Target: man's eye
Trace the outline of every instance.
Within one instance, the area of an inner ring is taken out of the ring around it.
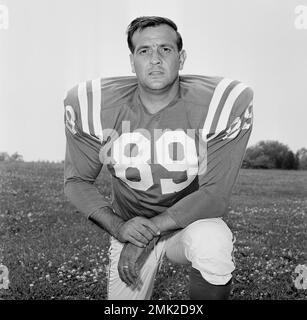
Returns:
[[[167,47],[164,47],[162,50],[163,53],[170,53],[171,51],[171,49]]]
[[[138,52],[140,55],[144,55],[148,53],[148,49],[143,49]]]

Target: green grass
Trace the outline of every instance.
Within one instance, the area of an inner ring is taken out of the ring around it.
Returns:
[[[108,263],[108,235],[90,223],[70,205],[63,195],[63,167],[59,164],[33,163],[19,163],[0,163],[0,262],[9,268],[10,289],[0,289],[0,298],[5,299],[106,299],[106,267]],[[232,196],[229,214],[226,220],[236,237],[236,268],[231,299],[306,299],[306,290],[296,290],[293,281],[296,276],[294,272],[296,265],[307,263],[306,253],[307,201],[307,171],[242,170]],[[188,268],[172,264],[165,260],[156,279],[153,299],[188,299]],[[103,171],[97,184],[105,199],[110,197],[110,184],[108,175]]]

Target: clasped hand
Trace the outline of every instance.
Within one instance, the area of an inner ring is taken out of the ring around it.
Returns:
[[[146,247],[151,240],[156,236],[160,235],[160,232],[156,225],[148,219],[143,217],[135,217],[121,224],[118,231],[117,237],[119,241],[124,242],[129,242],[134,245],[138,247],[142,248]]]

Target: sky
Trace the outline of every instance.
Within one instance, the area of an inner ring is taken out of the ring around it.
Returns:
[[[5,5],[8,10],[9,21],[5,28],[0,28],[0,152],[21,153],[26,161],[48,160],[61,162],[65,155],[65,141],[63,117],[63,99],[67,90],[82,81],[102,77],[132,75],[130,67],[125,31],[132,18],[143,15],[156,15],[169,17],[175,21],[182,36],[187,58],[182,74],[195,74],[227,77],[239,80],[249,85],[254,91],[254,126],[249,145],[253,145],[261,140],[277,140],[287,145],[295,152],[302,147],[307,147],[307,0],[143,0],[0,0],[0,6]],[[296,11],[297,5],[306,8],[306,14]]]

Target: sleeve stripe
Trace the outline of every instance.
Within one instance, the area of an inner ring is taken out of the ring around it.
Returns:
[[[87,86],[87,93],[88,111],[88,119],[89,131],[91,136],[94,136],[93,116],[93,104],[92,87],[92,81],[88,81],[86,82]]]
[[[97,137],[102,141],[103,140],[101,118],[100,119],[101,113],[101,85],[100,78],[92,81],[93,102],[93,120],[94,132]]]
[[[226,101],[225,102],[223,109],[220,115],[216,130],[216,133],[218,133],[225,129],[226,129],[229,118],[230,115],[235,102],[239,96],[247,87],[247,86],[242,83],[238,83],[233,89],[228,96]]]
[[[206,140],[208,134],[217,109],[219,105],[221,99],[223,95],[227,88],[233,81],[232,79],[224,78],[224,79],[220,81],[216,88],[215,88],[213,96],[211,100],[206,118],[204,124],[202,132],[202,140]]]
[[[88,122],[88,106],[87,97],[86,82],[82,82],[84,83],[79,84],[78,89],[78,98],[80,107],[81,117],[82,128],[84,133],[90,134]]]

